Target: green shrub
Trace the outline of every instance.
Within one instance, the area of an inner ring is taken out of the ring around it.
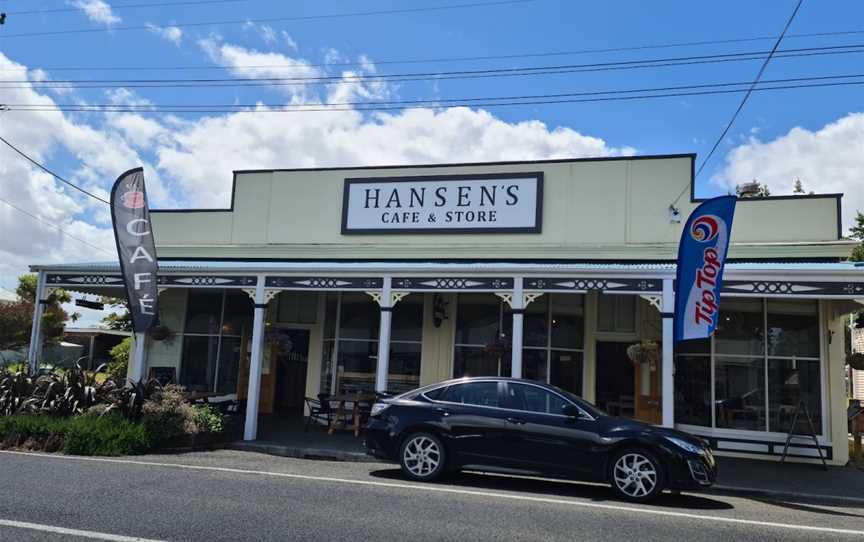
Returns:
[[[102,416],[80,416],[69,419],[65,439],[64,452],[68,454],[89,456],[93,455],[108,456],[130,455],[144,453],[150,448],[151,440],[143,424],[130,421],[117,414],[109,414]]]
[[[198,428],[199,432],[204,433],[221,434],[226,430],[225,417],[216,409],[209,405],[194,405],[195,421]]]
[[[109,377],[116,382],[122,383],[126,381],[127,375],[128,365],[130,354],[132,347],[132,337],[126,337],[109,351],[112,361],[108,364],[107,371]]]
[[[154,440],[154,444],[160,444],[182,435],[196,435],[199,431],[197,422],[198,416],[195,408],[184,399],[182,386],[169,385],[160,390],[155,392],[150,400],[145,402],[142,408],[142,421],[148,432]]]
[[[0,448],[21,448],[50,451],[57,451],[64,440],[68,425],[67,420],[55,418],[44,415],[16,415],[0,417]]]
[[[0,448],[16,448],[52,452],[63,450],[66,454],[81,455],[101,455],[112,456],[144,453],[149,449],[151,440],[142,424],[130,421],[117,414],[110,414],[103,416],[93,416],[89,415],[70,418],[59,418],[39,414],[9,416],[0,418]]]

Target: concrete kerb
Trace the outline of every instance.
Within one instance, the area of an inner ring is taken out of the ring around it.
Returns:
[[[225,449],[256,452],[277,456],[303,459],[350,462],[383,462],[362,452],[355,452],[321,448],[297,447],[264,442],[246,442],[241,441],[228,444]]]

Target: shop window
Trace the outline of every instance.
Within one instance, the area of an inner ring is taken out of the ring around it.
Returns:
[[[715,385],[716,427],[749,430],[765,430],[765,383],[764,358],[718,357],[715,360]]]
[[[237,291],[191,290],[188,297],[186,320],[186,326],[181,338],[183,342],[180,376],[180,383],[189,390],[226,393],[236,393],[242,337],[245,329],[251,326],[252,302],[245,293]]]
[[[692,355],[680,354],[675,356],[675,372],[674,379],[675,401],[675,411],[674,415],[676,423],[706,426],[711,426],[711,359],[708,353],[704,355]]]
[[[598,294],[597,321],[597,329],[599,332],[622,333],[635,333],[636,329],[636,296],[628,295],[614,295]]]
[[[784,433],[789,431],[794,412],[801,400],[807,406],[816,432],[822,434],[822,386],[818,303],[810,300],[733,299],[724,299],[715,337],[709,341],[685,341],[675,346],[675,416],[678,423],[723,428]],[[714,409],[712,421],[710,410],[712,388]],[[806,430],[806,421],[797,430]]]
[[[737,299],[724,299],[721,305],[721,309],[715,335],[715,349],[718,354],[729,355],[762,355],[764,348],[763,334],[764,329],[763,300]]]
[[[345,292],[328,294],[325,303],[324,334],[320,387],[322,393],[374,392],[378,355],[378,344],[380,328],[380,306],[366,293]],[[423,314],[423,294],[408,295],[395,305],[391,322],[391,336],[387,391],[397,393],[419,387],[422,340]]]
[[[528,305],[524,316],[522,370],[523,378],[551,383],[578,395],[582,395],[582,380],[584,341],[584,296],[577,294],[545,294]],[[458,299],[456,330],[456,343],[454,349],[454,377],[471,376],[510,376],[511,369],[512,312],[508,305],[490,294],[461,294]]]
[[[318,294],[315,292],[283,292],[278,297],[278,306],[276,318],[277,322],[281,323],[304,324],[314,324],[317,320],[317,314]]]

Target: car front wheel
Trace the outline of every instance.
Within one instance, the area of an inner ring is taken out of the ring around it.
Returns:
[[[663,490],[665,482],[664,472],[661,462],[650,452],[640,449],[628,449],[615,454],[612,458],[609,478],[614,492],[620,497],[626,500],[636,502],[647,502],[659,496]]]
[[[431,433],[419,432],[410,435],[405,439],[400,449],[400,465],[403,473],[407,478],[418,481],[431,481],[440,477],[445,472],[446,452],[440,439]]]

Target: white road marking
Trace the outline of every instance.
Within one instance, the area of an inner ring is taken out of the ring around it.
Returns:
[[[0,453],[13,454],[50,459],[124,464],[253,475],[344,484],[417,490],[427,492],[476,496],[518,501],[564,505],[576,507],[621,511],[632,513],[687,519],[728,524],[747,525],[793,530],[837,534],[864,535],[864,530],[859,530],[791,524],[715,516],[702,515],[691,513],[579,501],[566,499],[464,489],[440,486],[352,479],[233,468],[121,459],[74,456],[0,450]]]
[[[0,527],[10,527],[63,535],[68,536],[73,536],[95,540],[100,540],[112,542],[165,542],[156,540],[98,532],[66,528],[57,526],[48,525],[25,522],[0,519]]]

